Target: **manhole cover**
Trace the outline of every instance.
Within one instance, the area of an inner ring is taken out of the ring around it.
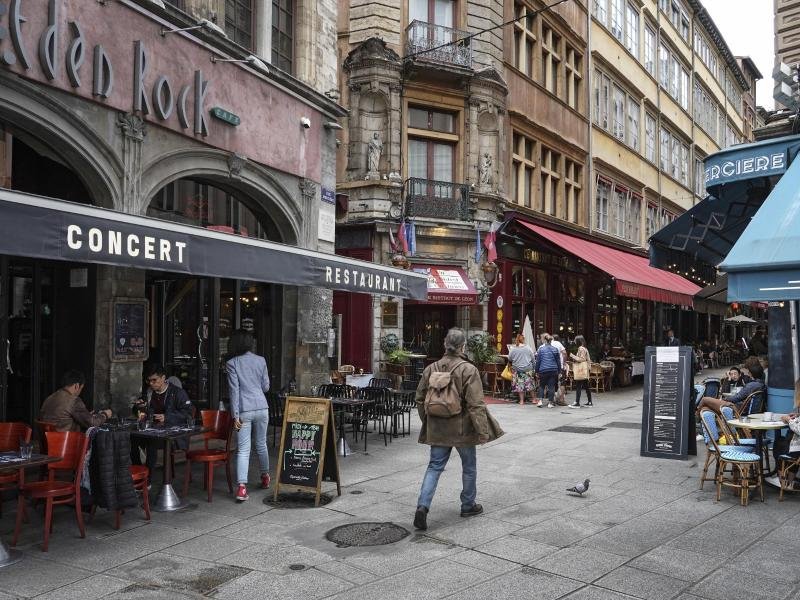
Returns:
[[[409,535],[409,531],[398,525],[388,522],[365,522],[345,525],[334,528],[326,533],[326,538],[340,547],[385,545],[397,542]]]
[[[575,426],[565,425],[550,429],[550,431],[559,432],[582,434],[592,434],[605,430],[601,427],[593,427]]]
[[[306,565],[302,564],[290,564],[289,567],[290,570],[299,571],[305,570],[306,569]]]
[[[274,500],[272,494],[267,495],[263,501],[264,504],[279,509],[305,508],[314,508],[315,495],[298,492],[293,493],[283,493],[279,494],[278,499]],[[320,495],[320,506],[330,503],[332,499],[330,495],[324,493]]]
[[[634,422],[618,422],[614,421],[616,422],[611,422],[604,425],[604,427],[611,428],[636,429],[641,429],[641,424]]]
[[[363,494],[363,491],[361,490],[353,490],[349,492],[350,494],[357,495]]]

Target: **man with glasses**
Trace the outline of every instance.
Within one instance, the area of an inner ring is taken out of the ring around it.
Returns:
[[[150,419],[155,426],[164,426],[169,427],[187,424],[188,418],[194,415],[194,408],[185,390],[167,381],[167,373],[162,365],[152,365],[146,372],[146,380],[148,387],[145,397],[134,404],[133,411],[146,414],[139,417]],[[147,455],[146,464],[152,473],[156,463],[158,450],[162,443],[157,440],[144,440],[132,444],[132,460],[134,464],[141,464],[139,448],[146,448]],[[188,445],[188,440],[182,439],[175,442],[176,448],[185,449]]]

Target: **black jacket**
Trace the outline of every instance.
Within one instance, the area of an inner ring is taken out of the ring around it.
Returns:
[[[131,460],[130,455],[130,433],[126,431],[106,431],[100,430],[94,435],[89,469],[94,503],[109,510],[137,507],[137,499],[130,473]]]
[[[193,406],[185,390],[170,383],[166,392],[165,405],[165,426],[174,426],[185,425],[187,417],[193,415]],[[152,390],[147,390],[146,403],[148,415],[152,415],[153,411],[151,406]]]

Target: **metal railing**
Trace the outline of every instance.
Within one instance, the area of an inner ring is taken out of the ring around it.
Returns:
[[[406,181],[405,192],[405,216],[463,221],[473,221],[470,209],[470,186],[466,184],[455,183],[418,178],[410,178]]]
[[[415,20],[407,28],[406,56],[414,60],[435,62],[472,69],[472,50],[468,42],[457,44],[452,43],[469,35],[467,32]]]

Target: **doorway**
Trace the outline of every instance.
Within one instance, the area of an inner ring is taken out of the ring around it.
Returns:
[[[83,371],[87,381],[82,397],[88,406],[92,407],[95,324],[95,292],[94,269],[89,266],[29,260],[0,255],[0,420],[33,423],[44,399],[56,389],[62,373],[70,369]]]
[[[413,350],[427,355],[429,361],[440,358],[444,353],[444,339],[448,330],[456,325],[456,307],[448,305],[420,304],[406,304],[404,308],[403,323],[403,339]]]

